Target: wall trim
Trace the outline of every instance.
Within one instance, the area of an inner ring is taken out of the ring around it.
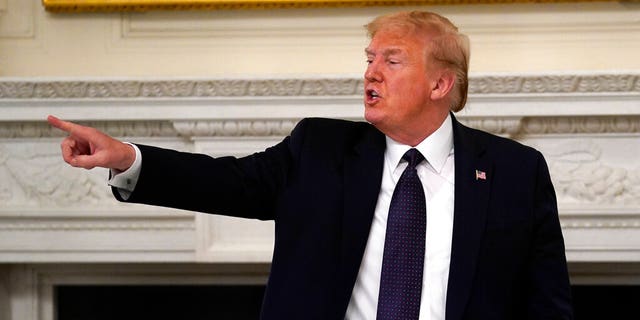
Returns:
[[[191,138],[196,137],[282,137],[288,135],[300,118],[284,118],[282,119],[236,120],[205,120],[173,121],[169,120],[149,121],[84,121],[80,123],[96,128],[113,136],[120,137],[143,137],[150,138],[183,137]],[[481,117],[467,117],[463,115],[458,119],[466,125],[498,135],[514,137],[522,135],[561,134],[640,133],[640,115],[620,116],[602,116],[580,117],[563,116],[553,117],[509,117],[499,118],[487,116]],[[61,131],[55,129],[43,122],[7,122],[0,127],[0,138],[10,139],[29,138],[62,137],[66,135]]]
[[[58,99],[119,98],[234,97],[251,97],[342,96],[361,95],[363,91],[363,80],[359,77],[340,77],[320,76],[316,77],[257,79],[246,78],[228,79],[60,79],[0,78],[0,99]],[[634,72],[621,73],[559,74],[478,74],[470,76],[469,95],[486,94],[597,93],[640,93],[640,73]]]

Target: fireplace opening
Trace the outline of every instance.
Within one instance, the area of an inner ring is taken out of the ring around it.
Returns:
[[[203,319],[231,320],[258,319],[265,287],[261,285],[115,285],[60,285],[55,288],[56,320],[110,320],[114,319],[127,320],[152,319],[156,320],[183,319],[198,320]],[[640,285],[573,285],[572,289],[575,319],[637,319],[640,315],[637,305],[640,301]]]
[[[88,319],[101,320],[127,320],[152,319],[157,320],[172,319],[209,320],[213,319],[228,320],[258,319],[265,287],[260,285],[118,285],[63,285],[55,287],[56,307],[56,320],[84,320]]]
[[[638,303],[640,303],[640,286],[636,285],[574,285],[572,288],[572,294],[574,309],[574,318],[579,320],[602,319],[640,319],[640,312],[638,308]]]

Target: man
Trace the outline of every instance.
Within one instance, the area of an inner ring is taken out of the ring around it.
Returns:
[[[306,119],[300,122],[287,139],[263,152],[239,159],[228,157],[216,158],[118,142],[98,131],[49,117],[50,124],[71,133],[62,143],[63,158],[72,165],[87,168],[98,166],[112,168],[114,195],[120,200],[251,218],[275,220],[275,245],[271,271],[262,309],[262,319],[571,319],[572,315],[566,262],[554,191],[543,156],[531,148],[463,126],[450,113],[464,108],[467,88],[468,40],[445,18],[428,12],[404,12],[377,18],[367,26],[371,41],[366,51],[368,66],[365,75],[365,117],[369,124],[325,119]]]

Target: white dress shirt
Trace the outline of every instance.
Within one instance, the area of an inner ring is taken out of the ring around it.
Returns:
[[[116,188],[120,195],[123,199],[127,200],[133,191],[138,180],[140,174],[142,163],[142,158],[140,149],[136,145],[126,142],[125,143],[133,147],[135,151],[135,159],[133,163],[127,170],[122,172],[118,170],[111,169],[111,177],[108,183],[111,186]]]
[[[421,320],[444,320],[451,248],[453,224],[454,196],[454,162],[452,121],[450,115],[439,128],[416,147],[426,159],[417,166],[418,175],[424,188],[427,210],[427,224],[420,317]],[[376,315],[387,219],[391,198],[396,184],[408,163],[401,159],[410,146],[400,144],[387,137],[382,182],[367,244],[345,318],[349,320],[374,320]],[[136,151],[136,159],[131,167],[123,172],[112,170],[109,185],[116,187],[123,198],[127,199],[134,189],[142,167],[141,152],[136,146],[132,145]]]
[[[427,221],[427,228],[425,240],[425,253],[420,311],[420,320],[445,320],[445,314],[453,225],[454,199],[454,162],[452,121],[449,115],[439,129],[415,147],[427,159],[417,166],[417,171],[425,192]],[[345,318],[349,320],[374,320],[376,316],[388,212],[392,195],[397,182],[408,163],[401,159],[410,146],[401,144],[387,137],[382,182],[367,244]]]

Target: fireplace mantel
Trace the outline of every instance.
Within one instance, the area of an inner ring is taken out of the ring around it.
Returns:
[[[362,80],[354,75],[307,78],[163,79],[0,79],[0,292],[0,307],[13,305],[13,319],[52,319],[49,296],[40,296],[55,284],[99,278],[124,266],[149,266],[148,270],[158,270],[157,263],[180,265],[200,274],[199,264],[257,266],[260,280],[266,275],[273,242],[272,223],[245,220],[152,207],[119,203],[113,199],[106,184],[106,170],[85,170],[70,168],[60,159],[59,148],[62,133],[47,126],[45,119],[48,114],[94,126],[124,140],[214,155],[244,155],[261,150],[281,140],[301,118],[315,116],[362,120]],[[572,277],[590,275],[589,270],[615,278],[610,269],[603,270],[602,265],[640,263],[640,74],[632,72],[611,73],[537,74],[476,74],[471,77],[468,105],[457,116],[463,123],[534,146],[544,154],[550,168],[557,194],[568,259],[572,265],[579,265]],[[16,290],[35,292],[36,309],[14,304]],[[74,263],[74,273],[66,279],[62,266]],[[622,276],[638,278],[638,267]]]

